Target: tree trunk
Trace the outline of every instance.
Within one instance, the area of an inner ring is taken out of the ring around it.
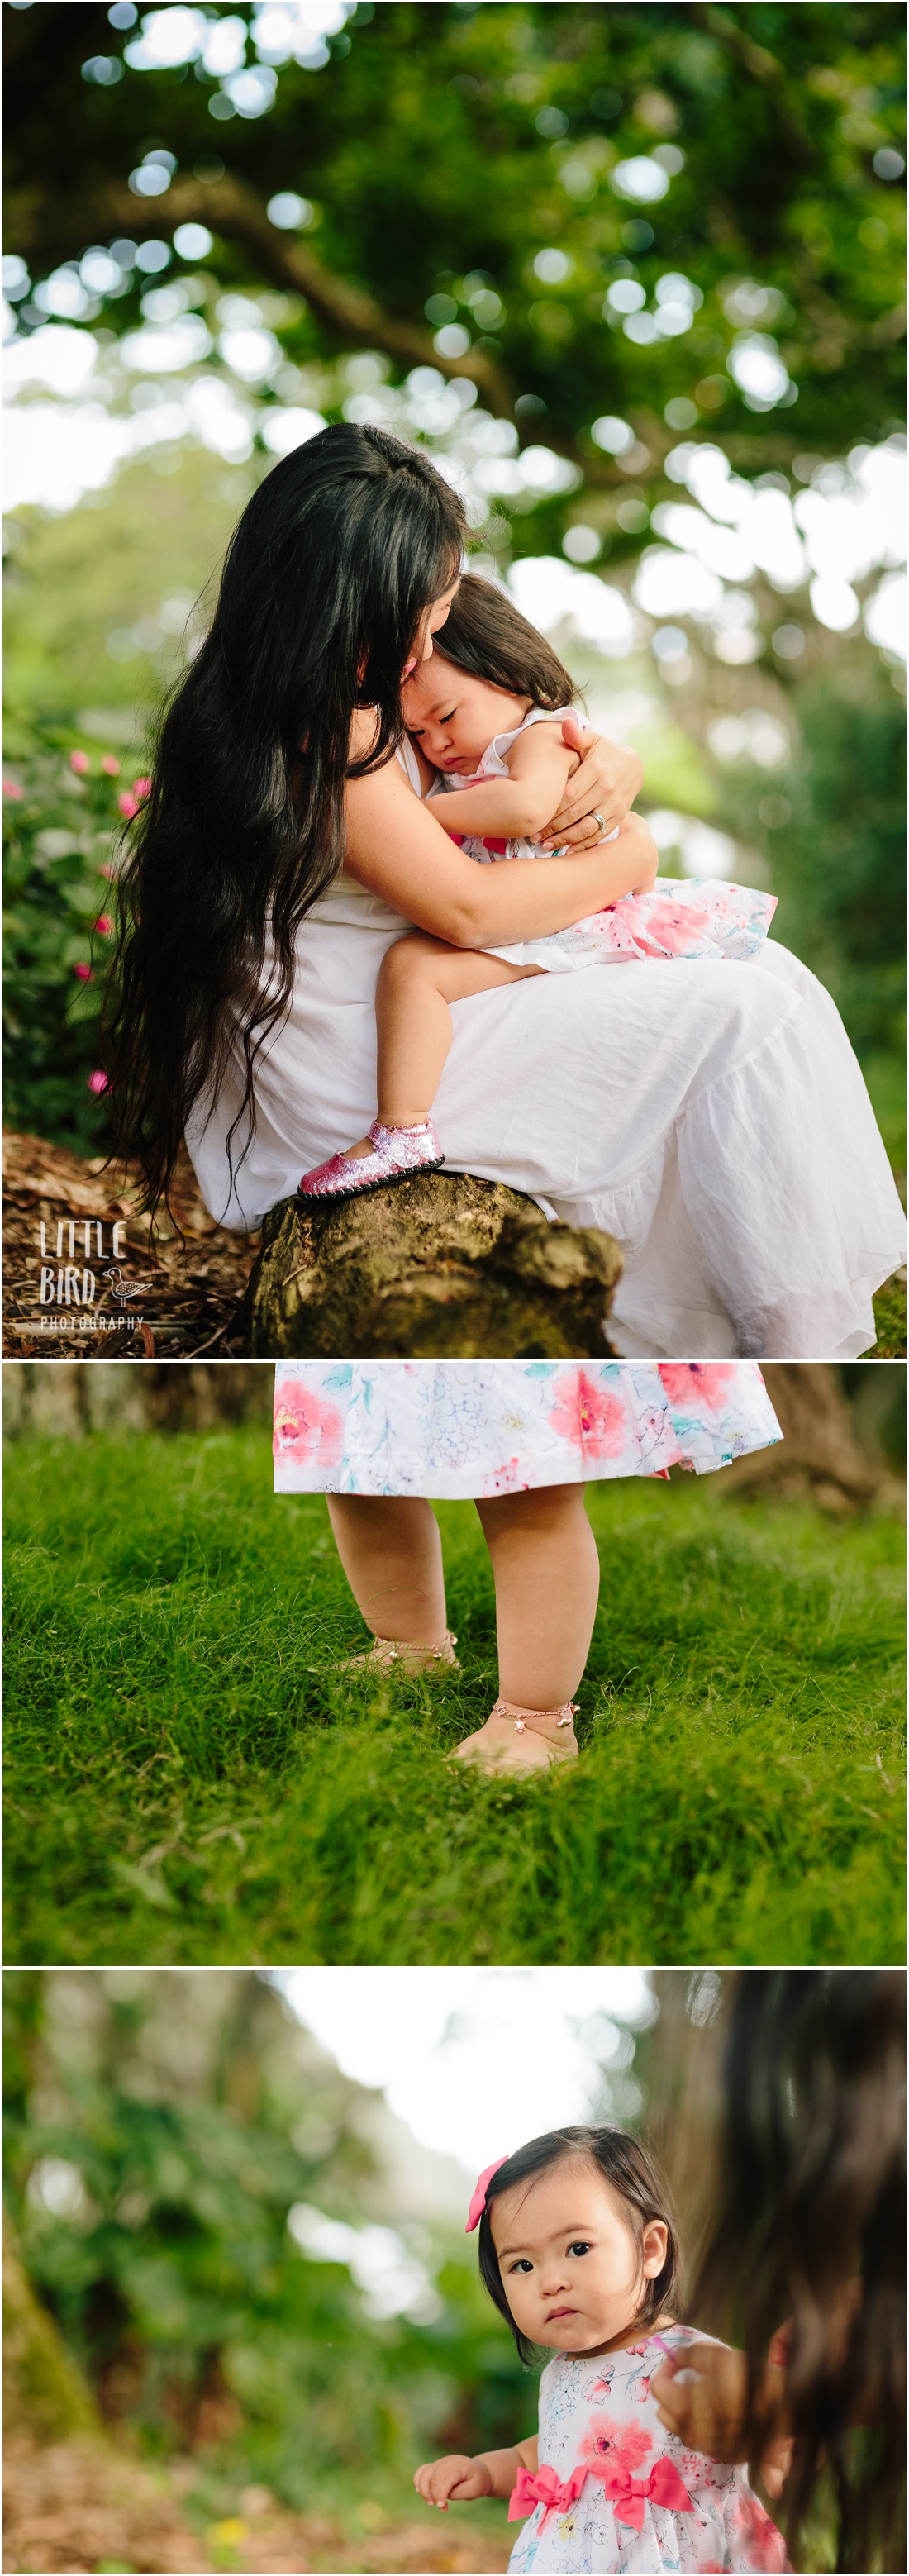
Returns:
[[[35,2298],[19,2257],[8,2215],[4,2213],[3,2254],[3,2302],[4,2336],[3,2367],[4,2423],[6,2436],[24,2433],[43,2443],[101,2434],[100,2424],[89,2389],[66,2349],[54,2320]]]
[[[623,1256],[606,1233],[549,1223],[531,1199],[495,1183],[465,1175],[436,1173],[348,1201],[302,1208],[296,1197],[283,1202],[264,1220],[263,1247],[250,1279],[247,1303],[247,1347],[254,1356],[380,1357],[580,1357],[609,1354],[603,1328]]]
[[[736,1977],[734,1970],[651,1970],[650,1982],[659,2008],[657,2019],[636,2050],[635,2070],[641,2073],[647,2090],[646,2133],[666,2172],[678,2215],[688,2283],[694,2282],[715,2205],[718,2142],[722,2112],[721,2071],[725,2025]]]
[[[854,1435],[838,1369],[834,1364],[774,1363],[763,1368],[766,1385],[783,1433],[783,1443],[737,1461],[725,1472],[725,1485],[747,1490],[771,1487],[786,1495],[808,1489],[815,1502],[836,1514],[866,1506],[885,1488],[895,1484],[895,1479],[859,1447]]]

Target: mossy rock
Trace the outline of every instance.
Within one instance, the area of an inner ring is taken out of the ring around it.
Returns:
[[[250,1278],[246,1307],[247,1350],[255,1357],[577,1357],[609,1355],[603,1328],[623,1259],[617,1243],[604,1232],[550,1223],[532,1200],[498,1183],[449,1172],[425,1174],[347,1202],[303,1207],[296,1197],[280,1202],[264,1220],[262,1248]]]

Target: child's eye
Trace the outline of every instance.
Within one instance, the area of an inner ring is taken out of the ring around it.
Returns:
[[[576,2240],[567,2248],[570,2254],[578,2256],[582,2256],[591,2249],[589,2241],[583,2240]]]
[[[520,2258],[509,2267],[512,2272],[517,2272],[530,2273],[533,2268],[532,2264],[528,2258]]]

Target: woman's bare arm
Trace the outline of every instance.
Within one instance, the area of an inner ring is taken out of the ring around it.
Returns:
[[[347,782],[347,867],[354,876],[412,923],[456,947],[486,947],[545,935],[566,928],[627,892],[636,879],[629,834],[634,832],[638,877],[644,864],[644,840],[650,840],[637,818],[631,818],[614,843],[597,845],[587,856],[520,860],[485,869],[459,851],[427,808],[414,794],[396,760],[373,773]]]

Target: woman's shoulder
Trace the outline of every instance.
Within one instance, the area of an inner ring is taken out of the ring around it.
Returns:
[[[390,748],[375,768],[356,778],[348,778],[348,788],[368,789],[377,781],[381,781],[384,792],[390,786],[420,793],[420,776],[413,750],[405,734],[400,744]],[[348,758],[351,767],[367,759],[376,746],[379,730],[379,717],[374,708],[355,709],[350,729]]]
[[[359,707],[354,709],[349,736],[349,759],[353,762],[367,758],[376,745],[379,733],[379,715],[376,707]]]

